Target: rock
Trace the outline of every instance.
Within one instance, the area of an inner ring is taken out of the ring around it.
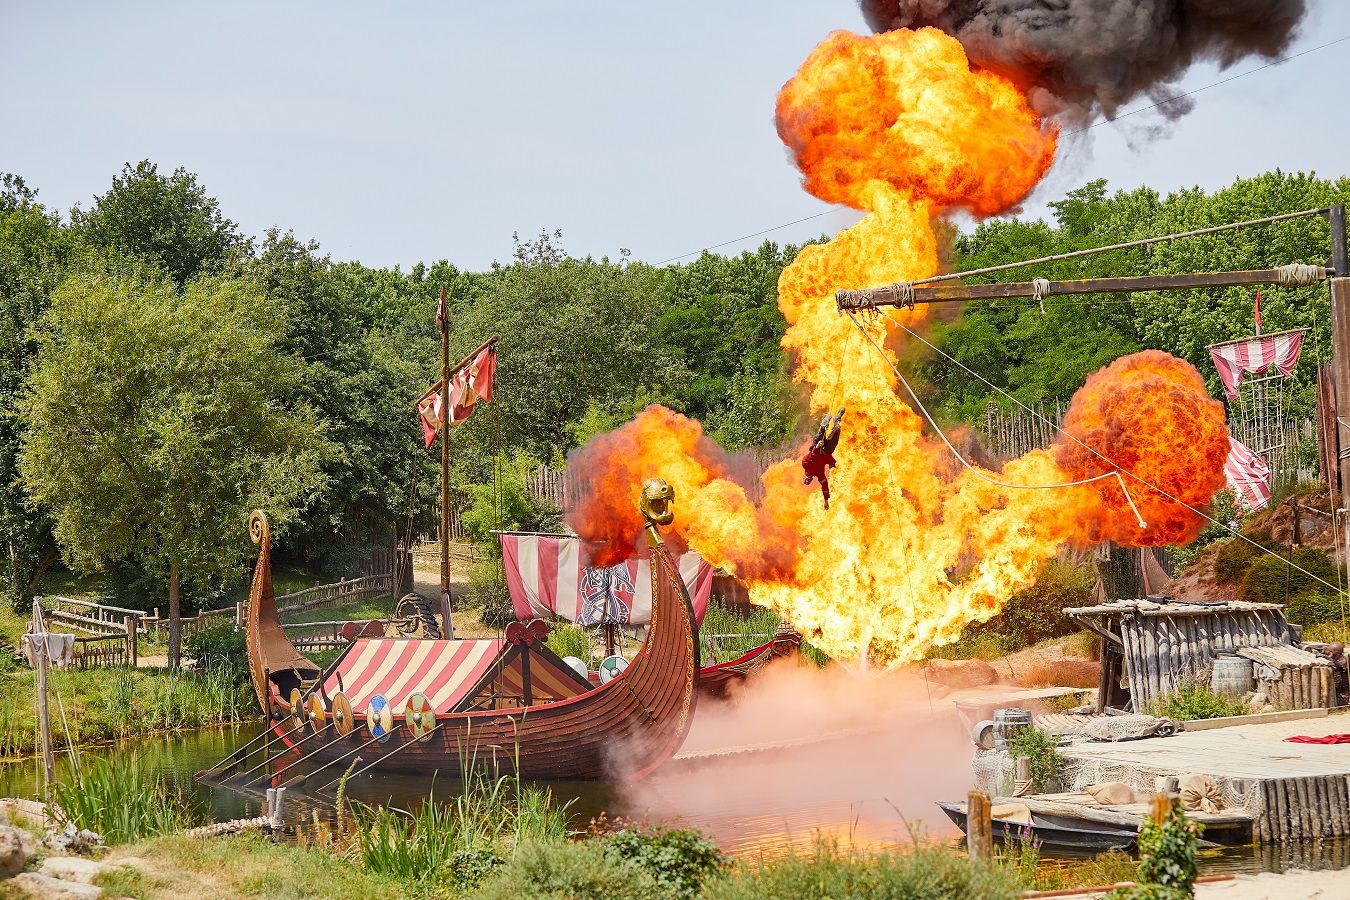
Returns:
[[[980,659],[958,660],[933,659],[929,661],[927,675],[928,679],[955,689],[997,684],[998,676],[993,666]]]
[[[32,856],[34,851],[31,839],[23,830],[5,822],[0,824],[0,878],[8,878],[24,870],[28,858]]]
[[[103,889],[97,886],[57,879],[50,876],[32,872],[24,872],[15,877],[10,883],[20,891],[22,895],[40,900],[97,900],[103,896]]]
[[[63,831],[50,830],[43,843],[46,847],[58,853],[80,852],[103,846],[102,836],[86,829],[77,830],[72,823],[67,822]]]
[[[65,880],[91,884],[95,876],[109,868],[106,864],[80,857],[49,857],[43,862],[38,871],[42,874]]]

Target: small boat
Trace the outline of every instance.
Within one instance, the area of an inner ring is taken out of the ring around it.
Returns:
[[[1104,852],[1110,850],[1124,850],[1133,847],[1137,837],[1137,832],[1125,826],[1081,818],[1034,812],[1019,804],[1000,804],[993,807],[992,835],[995,840],[1007,843],[1031,841],[1043,851]],[[965,802],[938,802],[938,806],[964,833],[968,833]],[[1015,818],[1011,816],[1010,806],[1016,806],[1019,813]]]
[[[699,680],[699,690],[702,695],[715,698],[725,697],[734,685],[742,683],[750,676],[759,672],[776,660],[795,655],[800,651],[801,635],[787,626],[780,626],[779,630],[768,643],[753,648],[735,659],[701,668]]]

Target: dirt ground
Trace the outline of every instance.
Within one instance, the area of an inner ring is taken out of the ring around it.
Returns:
[[[1350,896],[1350,871],[1318,871],[1292,870],[1283,874],[1239,875],[1236,880],[1198,885],[1195,894],[1196,900],[1313,900],[1333,900]]]

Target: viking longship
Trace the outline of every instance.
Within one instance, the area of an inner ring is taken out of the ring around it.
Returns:
[[[643,778],[679,749],[694,711],[701,655],[693,609],[676,564],[657,529],[672,522],[674,489],[658,478],[644,484],[640,502],[650,549],[651,621],[646,641],[623,672],[597,687],[544,646],[545,622],[512,623],[501,640],[357,639],[324,671],[297,652],[280,626],[270,572],[270,537],[265,515],[255,511],[249,529],[261,548],[251,587],[246,628],[248,654],[254,687],[275,738],[316,764],[345,769],[356,755],[381,770],[422,773],[463,771],[467,765],[486,764],[533,779]]]

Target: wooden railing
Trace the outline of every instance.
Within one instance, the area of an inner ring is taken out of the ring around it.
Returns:
[[[78,636],[74,638],[72,666],[79,669],[132,665],[136,663],[135,641],[129,635]]]
[[[134,619],[139,633],[146,633],[158,619],[158,609],[152,614],[142,611],[99,604],[95,602],[58,596],[46,596],[40,599],[47,617],[80,632],[95,635],[122,635],[126,633],[128,617]]]
[[[439,541],[431,540],[418,540],[412,545],[411,552],[414,560],[424,565],[432,565],[439,567],[441,545]],[[452,540],[450,544],[450,556],[454,559],[472,562],[482,557],[482,552],[472,543],[460,542]]]
[[[353,623],[346,621],[328,621],[321,622],[283,624],[282,626],[291,642],[301,652],[345,647],[351,641],[341,635],[343,627]],[[365,620],[358,620],[361,624],[365,624]],[[385,624],[385,620],[379,620],[381,624]]]
[[[390,595],[394,588],[394,573],[365,576],[353,579],[343,579],[336,583],[320,585],[276,597],[278,613],[283,614],[337,605],[343,605],[365,598]]]

